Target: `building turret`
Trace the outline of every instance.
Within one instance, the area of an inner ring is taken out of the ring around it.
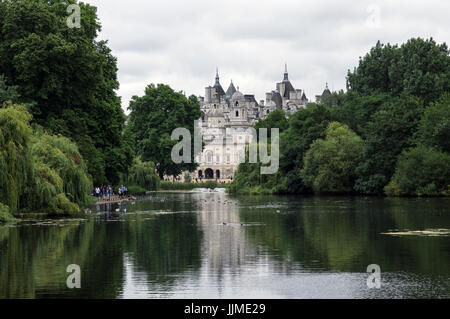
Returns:
[[[226,92],[225,96],[227,100],[230,100],[235,92],[237,91],[234,85],[232,79],[231,82]]]
[[[216,70],[216,75],[214,87],[215,89],[215,93],[217,93],[217,97],[219,98],[225,96],[225,93],[220,83],[219,73],[218,72],[218,67]]]

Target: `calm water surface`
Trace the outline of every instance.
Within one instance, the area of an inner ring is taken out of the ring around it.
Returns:
[[[450,298],[450,236],[444,233],[450,229],[450,199],[398,199],[353,197],[313,197],[285,196],[231,197],[222,193],[186,193],[155,193],[144,200],[126,204],[97,207],[86,218],[51,221],[24,221],[18,225],[0,227],[0,298],[266,298]],[[81,289],[68,289],[66,267],[71,264],[78,264],[81,268]],[[368,264],[378,264],[381,268],[381,289],[368,289],[366,282],[369,275],[366,271]],[[414,233],[410,235],[393,235],[384,233],[431,230],[441,229],[441,233],[430,236]]]

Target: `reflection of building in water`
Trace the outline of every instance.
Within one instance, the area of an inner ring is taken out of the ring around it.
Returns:
[[[209,272],[214,272],[214,275],[221,276],[226,271],[233,273],[237,273],[241,272],[243,263],[249,261],[250,256],[256,256],[255,250],[253,246],[249,245],[245,238],[246,225],[241,225],[237,203],[224,195],[218,194],[202,195],[202,203],[201,214],[198,215],[198,220],[203,232],[202,257]]]

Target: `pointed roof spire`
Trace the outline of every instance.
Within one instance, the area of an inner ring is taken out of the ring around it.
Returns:
[[[306,101],[307,99],[306,95],[304,90],[303,89],[303,93],[301,99],[301,100]]]
[[[322,94],[322,96],[326,95],[327,94],[331,94],[331,92],[328,87],[328,83],[326,83],[326,87]]]
[[[284,81],[289,81],[288,77],[287,64],[286,62],[285,64],[285,68],[284,77]]]
[[[225,96],[226,94],[226,98],[230,99],[236,91],[236,89],[234,85],[232,79],[231,82],[227,90]]]
[[[217,92],[218,96],[222,96],[226,94],[225,93],[221,85],[219,80],[220,80],[218,71],[218,67],[216,67],[216,75],[214,87],[216,90],[216,94]]]

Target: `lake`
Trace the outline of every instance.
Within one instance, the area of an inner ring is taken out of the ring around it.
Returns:
[[[157,192],[135,202],[94,207],[84,218],[55,220],[25,220],[17,225],[0,226],[0,298],[268,298],[450,298],[450,198],[307,197],[303,196],[230,196],[221,192],[208,192],[198,190],[191,192]],[[67,289],[67,265],[78,264],[81,270],[81,289]],[[367,267],[372,264],[380,265],[381,288],[369,289]]]

